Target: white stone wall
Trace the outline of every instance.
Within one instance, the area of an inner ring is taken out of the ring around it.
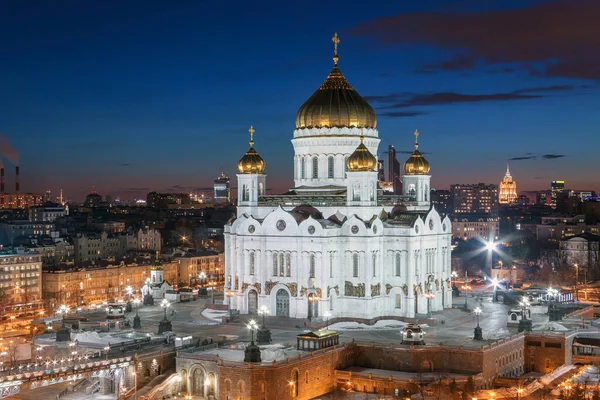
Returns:
[[[313,292],[319,293],[318,312],[321,317],[327,310],[334,316],[349,316],[363,318],[390,315],[410,317],[427,313],[427,301],[424,295],[429,289],[435,296],[431,301],[432,312],[450,306],[451,294],[449,289],[451,224],[447,217],[443,221],[435,210],[430,211],[424,221],[419,218],[413,226],[389,226],[376,217],[368,227],[360,218],[351,215],[342,226],[324,227],[319,221],[309,218],[299,223],[285,210],[278,208],[260,221],[244,214],[225,228],[225,258],[226,282],[230,282],[232,308],[248,313],[248,291],[260,289],[257,306],[267,306],[272,316],[276,314],[276,292],[282,288],[290,294],[289,312],[291,317],[304,318],[308,317],[308,295]],[[345,292],[346,281],[355,286],[364,284],[364,297],[348,296]],[[396,254],[400,254],[400,276],[396,276]],[[375,285],[379,285],[379,296],[372,293],[371,288],[376,289]],[[278,258],[277,271],[274,271],[274,254]],[[354,265],[358,261],[358,276],[354,276]],[[396,308],[396,294],[400,295],[400,307]],[[311,258],[314,265],[314,277],[311,277]],[[266,293],[268,284],[272,286],[270,294]],[[288,277],[288,257],[291,267]],[[283,254],[283,271],[280,265]]]

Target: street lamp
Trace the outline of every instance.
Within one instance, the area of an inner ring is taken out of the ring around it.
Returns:
[[[574,265],[574,266],[576,270],[575,290],[575,295],[577,302],[579,299],[578,293],[579,275],[579,266],[576,262]]]
[[[483,340],[482,333],[482,329],[479,324],[480,320],[480,315],[482,311],[481,307],[476,307],[473,311],[475,314],[477,318],[477,325],[475,329],[474,330],[474,340]]]
[[[328,322],[329,318],[331,315],[332,314],[328,311],[327,310],[324,314],[324,315],[326,318],[326,329],[328,329]]]
[[[104,350],[105,354],[106,360],[108,360],[108,356],[110,351],[110,345],[106,345],[108,346],[105,346],[103,350]]]
[[[518,388],[517,391],[517,400],[519,400],[522,395],[524,391],[524,389],[520,388]]]
[[[201,284],[203,288],[204,287],[206,275],[204,271],[202,271],[199,275],[199,279],[201,280]]]
[[[522,312],[522,317],[520,321],[519,320],[518,332],[528,331],[529,333],[532,329],[532,321],[526,317],[529,309],[530,304],[528,299],[524,297],[523,297],[519,304],[521,308]]]
[[[258,328],[258,326],[255,320],[250,320],[248,324],[247,323],[247,327],[251,332],[251,345],[254,346],[254,333]]]
[[[263,321],[262,327],[264,328],[266,327],[265,318],[269,313],[269,311],[267,307],[263,305],[264,306],[261,306],[258,312],[259,315],[262,315],[262,323]]]
[[[458,273],[456,271],[452,271],[450,276],[451,282],[451,290],[453,289],[454,285],[452,281],[454,280],[455,282],[458,277]]]
[[[431,300],[436,296],[432,293],[430,292],[426,292],[424,296],[426,297],[427,301],[427,318],[431,318]]]
[[[228,291],[224,294],[227,296],[228,300],[228,308],[229,318],[231,321],[231,314],[232,316],[231,309],[231,301],[233,296],[233,292],[230,290],[226,290]]]
[[[163,299],[160,304],[160,308],[161,306],[164,310],[164,319],[165,321],[168,320],[167,317],[167,310],[170,305],[170,303],[167,299]]]

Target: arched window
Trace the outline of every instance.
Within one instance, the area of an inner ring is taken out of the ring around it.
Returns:
[[[253,252],[251,252],[249,257],[250,257],[249,263],[250,263],[249,267],[249,271],[250,275],[254,275],[255,273],[255,253]]]
[[[291,257],[290,253],[287,253],[286,256],[286,277],[291,277]]]
[[[350,157],[346,156],[344,160],[344,168],[346,172],[349,170],[348,163],[348,158]]]
[[[398,252],[395,257],[395,276],[401,276],[401,254]]]
[[[282,277],[283,277],[285,273],[285,269],[284,258],[285,257],[284,253],[280,253],[279,271],[279,275]]]
[[[310,255],[309,264],[309,278],[315,278],[315,255],[313,254]]]
[[[314,156],[312,160],[312,177],[313,179],[317,179],[318,177],[318,157]]]
[[[306,164],[304,156],[302,159],[301,157],[301,178],[304,179],[305,179],[306,175]]]
[[[277,276],[278,274],[278,257],[277,253],[273,253],[273,276]]]
[[[248,201],[249,193],[246,185],[243,185],[242,188],[242,201]]]
[[[359,257],[357,253],[356,253],[354,254],[353,255],[353,277],[358,277],[359,275]]]
[[[401,307],[401,294],[396,294],[395,299],[395,308],[400,309]]]
[[[334,160],[333,156],[330,156],[328,159],[328,178],[334,178]]]

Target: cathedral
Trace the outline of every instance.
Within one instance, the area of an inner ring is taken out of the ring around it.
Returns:
[[[411,317],[422,316],[451,306],[452,295],[450,285],[451,222],[447,216],[441,216],[430,204],[430,165],[419,150],[419,132],[415,132],[414,151],[404,164],[402,196],[384,192],[378,185],[376,153],[380,142],[375,111],[349,83],[339,69],[337,48],[339,41],[337,34],[333,37],[334,46],[333,69],[318,89],[298,110],[292,141],[294,152],[294,187],[284,194],[266,195],[266,162],[254,148],[254,129],[250,127],[250,148],[238,163],[238,213],[225,227],[225,288],[231,308],[250,314],[265,306],[272,315],[311,319],[329,317],[374,318],[384,316]]]

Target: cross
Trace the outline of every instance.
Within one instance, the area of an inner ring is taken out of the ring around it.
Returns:
[[[415,148],[418,149],[418,141],[419,131],[417,130],[416,129],[414,133],[415,137]]]
[[[334,44],[334,57],[333,59],[335,64],[337,65],[338,59],[338,45],[340,42],[337,32],[335,32],[333,38],[332,36],[332,41]]]
[[[252,125],[251,125],[248,131],[250,134],[250,145],[252,146],[254,142],[253,141],[253,135],[255,131],[255,130]]]

